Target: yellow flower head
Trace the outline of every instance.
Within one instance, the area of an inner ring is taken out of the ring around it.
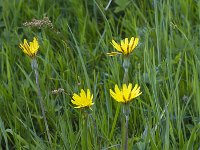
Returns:
[[[111,43],[113,46],[118,52],[116,52],[106,53],[110,56],[114,56],[118,54],[122,54],[126,56],[130,55],[131,53],[135,48],[138,44],[139,38],[136,38],[132,37],[129,43],[128,38],[125,38],[125,40],[121,40],[121,45],[116,43],[113,39]]]
[[[90,90],[88,89],[87,88],[87,93],[82,89],[81,88],[80,96],[74,93],[72,98],[71,101],[73,104],[77,105],[77,106],[73,108],[76,108],[89,107],[93,105],[95,103],[92,103],[93,95],[90,94]]]
[[[117,101],[123,103],[127,103],[134,99],[135,98],[142,94],[142,92],[140,92],[140,87],[136,84],[134,88],[132,90],[132,85],[133,84],[129,83],[128,88],[126,84],[123,84],[123,86],[121,90],[119,88],[116,84],[115,87],[115,92],[113,92],[110,88],[110,95]]]
[[[34,58],[36,55],[39,48],[39,45],[37,39],[34,37],[33,41],[28,44],[28,43],[26,39],[24,39],[24,43],[19,46],[25,54],[26,54],[32,58]]]

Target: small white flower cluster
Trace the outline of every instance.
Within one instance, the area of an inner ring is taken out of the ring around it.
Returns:
[[[57,89],[59,90],[53,90],[51,91],[53,95],[54,94],[59,94],[65,91],[63,90],[65,89],[59,88]]]

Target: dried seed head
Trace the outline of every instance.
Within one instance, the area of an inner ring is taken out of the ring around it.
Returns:
[[[35,19],[33,18],[30,22],[26,22],[22,24],[26,27],[35,27],[40,29],[41,28],[46,26],[50,28],[53,28],[53,24],[51,22],[48,17],[44,17],[43,19]]]
[[[65,89],[59,88],[57,90],[53,90],[51,91],[53,95],[54,94],[59,94],[65,91],[63,90]]]

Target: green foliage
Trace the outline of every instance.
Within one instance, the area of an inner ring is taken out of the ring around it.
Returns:
[[[109,95],[109,89],[114,88],[114,84],[122,85],[122,81],[124,72],[121,57],[109,57],[105,54],[114,50],[110,43],[112,39],[118,41],[127,37],[138,36],[140,41],[131,58],[131,65],[129,73],[129,83],[139,83],[143,94],[130,105],[131,111],[129,123],[129,148],[141,150],[146,149],[181,149],[188,150],[200,148],[200,73],[200,47],[199,42],[200,36],[200,2],[192,0],[170,0],[162,1],[152,0],[148,1],[130,0],[113,0],[106,11],[105,9],[107,5],[106,1],[96,0],[70,0],[66,1],[58,0],[39,0],[35,1],[13,0],[0,0],[0,129],[0,149],[83,149],[82,145],[87,142],[88,149],[120,149],[122,143],[121,127],[124,116],[121,109],[121,105],[116,103]],[[19,49],[19,44],[25,37],[30,41],[35,36],[39,39],[40,48],[37,57],[39,68],[39,81],[46,110],[46,114],[52,140],[51,145],[48,141],[38,99],[34,73],[31,68],[31,60]],[[73,92],[79,92],[81,88],[90,88],[94,96],[94,104],[93,110],[87,117],[87,123],[88,129],[86,133],[81,129],[81,115],[80,110],[74,109],[70,101]],[[30,22],[33,18],[40,19],[46,16],[52,21],[53,29],[47,26],[40,28],[23,26],[23,22]],[[52,90],[63,88],[66,92],[58,94],[52,94]],[[82,136],[87,137],[84,142]]]

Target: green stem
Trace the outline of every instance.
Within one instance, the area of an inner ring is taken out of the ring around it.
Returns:
[[[129,114],[130,110],[129,109],[129,105],[127,104],[125,104],[123,108],[123,112],[125,116],[125,125],[123,121],[123,124],[124,130],[122,130],[122,135],[124,136],[124,140],[122,140],[122,144],[124,145],[124,150],[128,150],[128,130]],[[128,75],[128,71],[130,64],[130,59],[127,55],[126,57],[124,57],[123,65],[124,71],[123,83],[127,85],[128,85],[128,79],[129,79]]]
[[[32,68],[35,72],[36,83],[37,87],[39,100],[42,112],[42,117],[43,115],[46,130],[49,143],[51,144],[51,139],[48,125],[45,113],[45,109],[44,106],[41,92],[39,84],[39,78],[38,67],[37,60],[34,58],[31,63]]]
[[[128,84],[128,78],[129,80],[128,74],[128,70],[130,65],[130,61],[129,57],[124,57],[123,65],[124,71],[123,83],[126,84]]]
[[[80,113],[82,113],[82,121],[81,119],[82,127],[82,131],[81,142],[82,150],[87,150],[88,146],[87,144],[88,140],[87,135],[87,114],[88,113],[84,112],[84,110]]]
[[[124,128],[125,132],[124,137],[124,150],[128,150],[128,129],[129,117],[130,109],[128,104],[125,104],[124,108],[123,106],[123,112],[125,116],[125,124]]]

